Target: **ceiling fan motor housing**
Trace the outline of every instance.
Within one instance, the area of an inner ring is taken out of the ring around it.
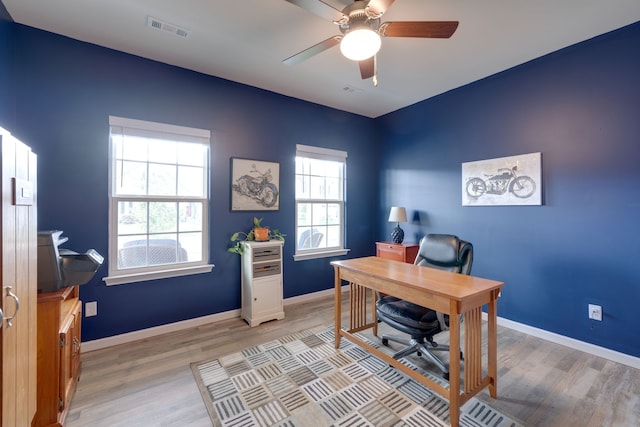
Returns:
[[[344,17],[341,21],[336,22],[338,25],[343,35],[348,33],[348,32],[357,28],[367,28],[377,32],[380,26],[380,15],[376,16],[371,16],[369,13],[367,8],[369,1],[356,0],[342,10]]]

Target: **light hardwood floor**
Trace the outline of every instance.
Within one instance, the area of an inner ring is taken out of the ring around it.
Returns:
[[[212,359],[301,330],[333,323],[333,299],[329,297],[310,302],[286,306],[284,320],[270,322],[251,328],[241,319],[232,319],[139,341],[82,354],[81,378],[67,418],[66,427],[207,426],[212,425],[190,369],[191,363]],[[477,397],[527,426],[631,427],[640,425],[640,370],[635,369],[499,326],[498,333],[498,399],[493,400],[485,389]]]

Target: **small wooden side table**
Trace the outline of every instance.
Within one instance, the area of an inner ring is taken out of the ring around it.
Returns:
[[[391,242],[376,242],[376,256],[387,259],[409,263],[413,263],[418,253],[419,248],[419,244],[415,243],[402,243],[398,244]]]

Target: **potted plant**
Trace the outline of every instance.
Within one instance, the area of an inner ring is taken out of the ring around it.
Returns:
[[[231,236],[230,241],[235,243],[228,249],[229,252],[241,254],[243,250],[242,242],[247,241],[285,240],[286,234],[282,234],[278,229],[271,229],[267,226],[263,226],[261,223],[264,218],[253,217],[253,228],[248,232],[236,232]]]

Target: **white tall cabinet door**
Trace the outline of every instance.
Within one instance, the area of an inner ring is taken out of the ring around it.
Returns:
[[[251,327],[256,326],[265,321],[284,319],[283,299],[282,250],[284,242],[274,240],[264,242],[243,242],[242,264],[241,283],[242,281],[241,316]]]
[[[0,394],[1,402],[0,423],[1,427],[30,426],[36,409],[37,337],[37,254],[36,155],[31,152],[30,148],[13,137],[5,130],[0,128],[2,190],[1,225],[2,264],[0,269],[2,322],[0,343],[1,371],[1,383]]]

